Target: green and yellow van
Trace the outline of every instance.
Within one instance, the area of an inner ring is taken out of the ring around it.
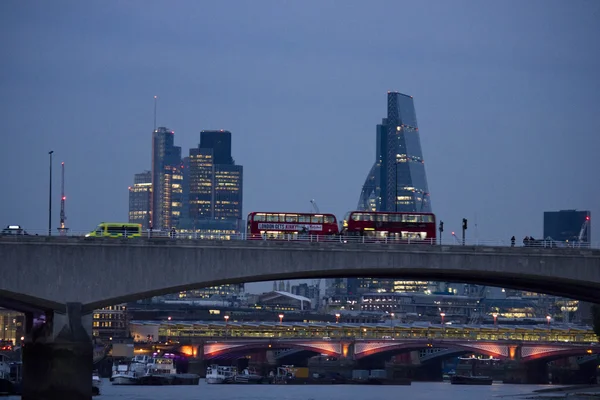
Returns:
[[[85,235],[85,237],[96,237],[119,238],[138,238],[142,236],[142,231],[141,224],[129,223],[108,223],[104,222],[99,224],[95,230]]]

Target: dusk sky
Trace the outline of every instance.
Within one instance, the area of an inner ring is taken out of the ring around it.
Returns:
[[[158,125],[172,128],[184,155],[199,143],[199,132],[204,129],[227,129],[233,133],[233,158],[244,167],[244,211],[310,211],[309,199],[315,199],[322,212],[334,212],[339,218],[356,207],[362,185],[375,159],[375,127],[386,114],[386,91],[395,90],[414,96],[433,211],[445,224],[446,232],[459,231],[461,218],[469,218],[468,236],[492,241],[543,235],[543,211],[565,209],[591,210],[594,242],[600,242],[600,185],[597,177],[600,159],[600,1],[388,1],[103,1],[27,1],[5,0],[0,2],[0,28],[2,59],[0,66],[0,109],[2,120],[0,224],[19,224],[32,232],[45,232],[48,222],[48,150],[54,150],[53,229],[59,225],[60,161],[66,164],[67,225],[74,231],[89,231],[101,221],[127,221],[128,189],[135,173],[150,169],[153,96],[158,95]]]

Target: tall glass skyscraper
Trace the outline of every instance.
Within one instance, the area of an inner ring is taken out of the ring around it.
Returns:
[[[134,185],[129,187],[129,217],[128,219],[130,223],[138,223],[142,225],[142,229],[145,230],[149,228],[150,214],[150,207],[152,192],[152,175],[150,171],[146,171],[134,175]]]
[[[387,92],[387,116],[376,128],[376,159],[367,176],[360,195],[357,210],[365,211],[412,212],[432,212],[425,170],[413,97],[397,92]],[[418,281],[397,281],[389,279],[369,278],[348,278],[348,288],[354,287],[357,293],[384,291],[424,291],[430,283]]]
[[[376,160],[368,174],[362,189],[357,208],[359,210],[413,212],[431,212],[431,205],[420,141],[418,125],[412,96],[407,95],[397,92],[388,92],[387,99],[387,115],[377,127],[376,132]]]
[[[164,127],[160,127],[153,131],[152,152],[152,186],[151,217],[149,225],[154,229],[168,230],[177,226],[180,215],[182,205],[183,187],[183,182],[181,152],[181,147],[174,146],[174,132]]]
[[[185,180],[188,184],[188,202],[189,212],[187,220],[183,227],[187,232],[191,230],[208,234],[230,234],[239,233],[242,226],[243,178],[243,166],[235,164],[234,160],[231,155],[231,135],[229,131],[219,130],[221,131],[202,131],[199,147],[190,149],[189,156],[187,160],[188,167],[185,171]]]

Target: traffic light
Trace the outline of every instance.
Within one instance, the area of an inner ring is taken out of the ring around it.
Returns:
[[[467,230],[467,219],[465,218],[463,218],[462,223],[462,228],[463,230]]]
[[[440,221],[439,226],[439,232],[443,232],[444,230],[444,222],[442,221]]]

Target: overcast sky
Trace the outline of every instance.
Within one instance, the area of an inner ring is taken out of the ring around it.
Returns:
[[[375,127],[386,114],[386,91],[395,90],[414,96],[433,210],[445,223],[446,231],[459,230],[462,217],[470,219],[468,235],[487,240],[508,240],[512,235],[542,237],[544,210],[591,209],[594,241],[600,242],[600,192],[600,22],[600,1],[429,1],[425,2],[329,0],[281,1],[27,1],[5,0],[0,2],[0,111],[2,118],[0,224],[20,224],[31,231],[48,229],[48,150],[55,150],[53,228],[59,223],[60,161],[66,162],[67,222],[73,231],[91,230],[99,221],[123,221],[128,217],[128,189],[134,174],[150,168],[154,94],[159,96],[158,124],[173,129],[185,156],[198,142],[201,129],[229,129],[233,134],[233,157],[244,166],[244,211],[310,211],[309,199],[315,199],[321,210],[341,216],[356,207],[361,187],[375,157]]]

